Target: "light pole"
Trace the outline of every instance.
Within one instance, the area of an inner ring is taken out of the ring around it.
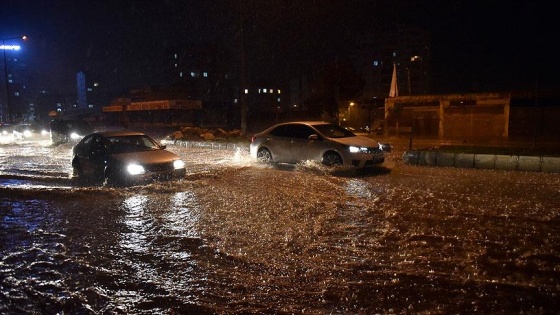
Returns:
[[[348,123],[347,123],[349,127],[351,127],[353,122],[352,117],[352,109],[355,104],[352,100],[349,104],[347,112],[348,112]]]
[[[21,37],[17,37],[2,39],[0,39],[2,43],[0,49],[2,49],[3,55],[4,76],[5,80],[6,97],[5,106],[7,110],[7,122],[11,124],[11,110],[9,102],[10,93],[9,92],[9,85],[8,80],[9,82],[7,67],[6,54],[5,50],[19,50],[21,46],[17,45],[6,45],[4,41],[20,39],[24,40],[28,37],[24,36],[19,36]],[[2,110],[2,119],[4,119],[3,114]]]

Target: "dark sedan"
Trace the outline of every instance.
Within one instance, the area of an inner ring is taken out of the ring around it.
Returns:
[[[144,182],[156,179],[162,179],[183,178],[186,172],[184,163],[175,153],[165,150],[165,146],[161,145],[147,135],[141,132],[121,131],[98,132],[87,135],[73,148],[72,168],[74,177],[81,181],[101,181],[106,185],[123,185]]]

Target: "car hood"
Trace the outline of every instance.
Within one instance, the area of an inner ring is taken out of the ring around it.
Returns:
[[[356,137],[334,138],[329,138],[333,141],[339,143],[343,145],[352,146],[366,147],[371,148],[376,148],[379,146],[378,142],[369,138],[361,136],[354,136]]]
[[[153,150],[151,151],[132,152],[124,153],[119,153],[111,154],[111,157],[120,162],[125,163],[133,163],[131,162],[142,164],[155,164],[169,162],[179,159],[177,155],[171,152],[164,150]]]

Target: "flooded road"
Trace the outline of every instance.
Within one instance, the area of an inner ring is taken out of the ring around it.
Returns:
[[[180,155],[189,167],[184,180],[121,188],[73,186],[70,174],[70,144],[56,147],[39,143],[2,143],[0,149],[0,313],[157,314],[251,314],[493,313],[520,313],[539,314],[558,313],[560,303],[560,176],[553,174],[409,166],[402,163],[399,148],[389,155],[384,168],[371,172],[330,171],[313,164],[269,166],[252,163],[247,152],[168,145],[168,149]]]

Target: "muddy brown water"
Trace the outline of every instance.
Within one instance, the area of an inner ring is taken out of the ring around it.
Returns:
[[[390,157],[384,170],[362,174],[332,174],[315,165],[283,166],[275,167],[256,165],[230,152],[176,148],[191,167],[185,180],[122,188],[74,187],[64,175],[65,163],[52,161],[26,179],[4,174],[0,194],[0,313],[157,314],[259,314],[484,313],[555,313],[559,310],[560,276],[560,179],[555,174],[420,167],[401,164],[397,152]],[[8,169],[22,169],[21,159],[5,157],[13,163]],[[41,172],[48,174],[42,186],[33,182]]]

